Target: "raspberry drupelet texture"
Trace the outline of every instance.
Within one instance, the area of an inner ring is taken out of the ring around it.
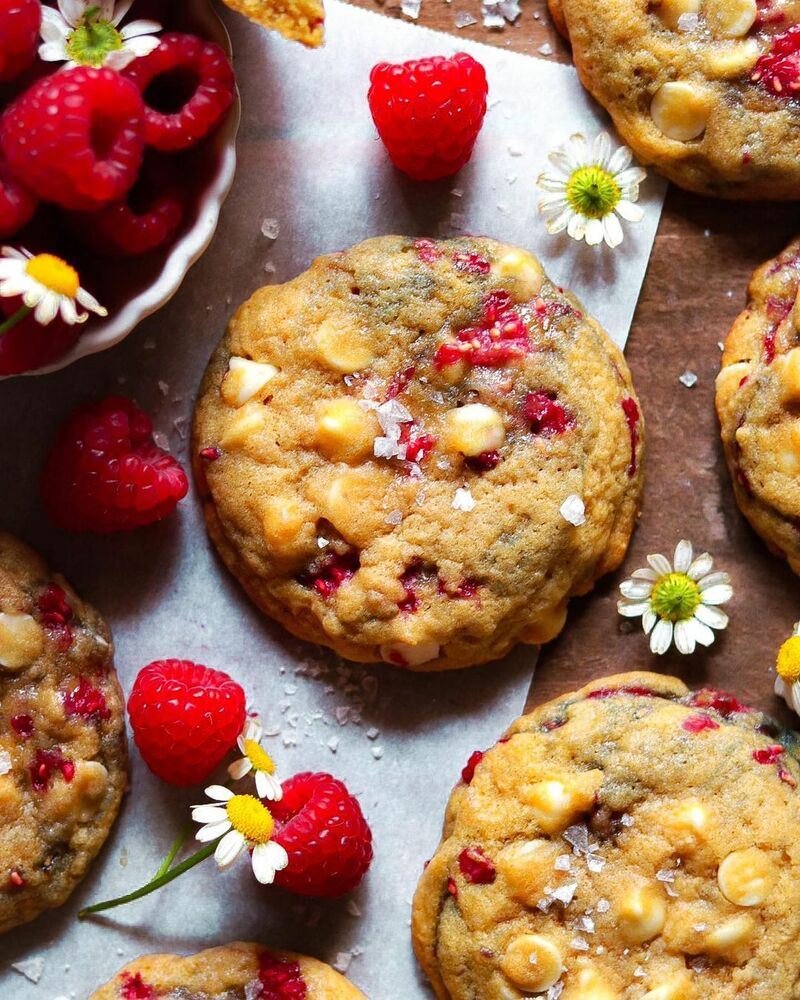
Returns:
[[[188,490],[187,478],[179,463],[154,443],[152,421],[128,398],[111,396],[96,404],[78,409],[62,427],[46,461],[42,483],[43,496],[48,512],[55,523],[69,531],[103,533],[131,530],[156,522],[171,514]]]
[[[128,711],[135,742],[146,764],[155,775],[172,785],[187,786],[204,781],[235,744],[244,724],[246,712],[245,696],[241,687],[226,674],[189,661],[166,660],[151,663],[139,672],[128,700]]]
[[[0,155],[0,238],[4,239],[13,236],[28,223],[35,213],[38,203],[36,197],[13,176],[5,160]]]
[[[146,144],[158,150],[170,152],[187,149],[195,145],[219,125],[233,102],[235,91],[235,79],[231,64],[223,50],[217,45],[190,34],[170,33],[162,37],[160,45],[149,55],[136,59],[124,70],[124,74],[141,91],[146,107]]]
[[[7,81],[15,78],[32,64],[35,59],[42,16],[40,0],[0,0],[0,81]]]
[[[278,802],[269,804],[275,821],[274,840],[285,848],[289,856],[289,866],[276,874],[276,884],[289,891],[302,895],[318,897],[339,897],[352,891],[360,884],[372,861],[372,835],[358,802],[348,791],[343,783],[325,773],[301,773],[283,783],[283,798]]]
[[[800,89],[800,25],[793,25],[787,30],[773,38],[770,48],[758,60],[753,70],[751,79],[776,96],[787,99],[795,97]]]
[[[35,83],[7,108],[0,124],[0,142],[12,173],[19,178],[39,197],[68,209],[91,211],[124,197],[138,176],[144,148],[144,106],[139,91],[131,82],[112,70],[79,67],[46,77]]]
[[[371,71],[368,101],[377,130],[395,166],[415,180],[435,180],[454,174],[468,162],[485,115],[488,89],[483,66],[466,53],[458,53],[451,58],[440,56],[398,64],[380,63]]]
[[[258,1000],[306,1000],[308,993],[308,988],[299,963],[293,959],[284,957],[268,952],[263,952],[259,958],[259,980],[262,991]]]

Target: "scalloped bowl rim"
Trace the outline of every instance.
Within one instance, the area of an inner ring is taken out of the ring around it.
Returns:
[[[175,244],[165,260],[159,278],[123,306],[115,315],[79,338],[69,351],[50,364],[21,374],[29,376],[43,375],[58,371],[85,357],[107,350],[124,340],[143,320],[163,307],[179,290],[189,270],[208,248],[217,228],[222,206],[232,186],[237,161],[236,140],[241,118],[241,101],[237,86],[233,103],[224,123],[211,138],[218,152],[219,165],[214,177],[198,202],[196,223]],[[232,53],[231,40],[224,23],[209,4],[204,3],[200,18],[209,38],[222,46],[230,57]]]

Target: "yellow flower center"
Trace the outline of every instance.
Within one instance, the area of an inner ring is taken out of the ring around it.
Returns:
[[[780,677],[790,683],[800,680],[800,636],[792,636],[784,642],[779,651],[776,664],[776,668]]]
[[[675,622],[691,618],[702,599],[700,588],[686,573],[672,572],[661,577],[656,584],[651,595],[651,605],[653,610],[660,618]]]
[[[251,795],[235,795],[226,802],[226,811],[233,828],[244,836],[248,843],[255,844],[264,844],[270,841],[274,828],[274,821],[269,811],[258,799]]]
[[[621,200],[622,194],[614,176],[608,171],[598,165],[581,167],[574,171],[567,184],[566,195],[568,202],[575,211],[590,219],[601,219],[613,211]]]
[[[275,764],[270,756],[260,745],[257,741],[250,739],[244,740],[244,752],[255,770],[265,772],[269,774],[274,774],[275,770]]]
[[[76,270],[64,261],[52,254],[45,253],[34,257],[27,262],[25,270],[30,277],[51,291],[59,295],[75,299],[80,288],[79,276]]]

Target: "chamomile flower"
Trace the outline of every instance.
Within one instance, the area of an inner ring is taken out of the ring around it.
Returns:
[[[102,317],[107,315],[107,310],[98,303],[96,299],[81,287],[78,272],[65,261],[51,254],[46,253],[35,255],[26,250],[3,247],[0,253],[0,297],[14,297],[21,296],[25,309],[34,313],[35,320],[41,325],[49,325],[59,314],[63,321],[70,325],[86,322],[90,311]]]
[[[777,677],[775,683],[775,693],[784,699],[789,707],[800,715],[800,622],[796,622],[791,636],[782,645],[778,653],[776,664]]]
[[[220,785],[212,785],[204,789],[212,802],[192,807],[192,819],[202,825],[196,834],[196,840],[207,843],[220,839],[213,854],[219,870],[226,870],[246,851],[250,851],[253,873],[260,884],[272,884],[277,872],[287,867],[289,858],[285,849],[272,840],[274,821],[270,811],[253,795],[239,795]]]
[[[261,745],[263,728],[258,718],[250,718],[246,722],[242,732],[236,743],[244,756],[231,764],[228,768],[228,773],[233,780],[239,780],[252,772],[254,773],[256,788],[259,798],[279,802],[283,794],[281,785],[275,776],[275,764],[270,756]]]
[[[89,0],[58,0],[57,9],[43,5],[42,14],[40,57],[44,62],[66,62],[66,69],[77,66],[106,67],[120,71],[136,58],[150,54],[160,43],[156,35],[162,28],[157,21],[143,19],[130,22],[124,27],[119,26],[132,6],[133,0],[103,0],[96,2]]]
[[[614,148],[607,133],[600,133],[591,144],[582,134],[575,134],[562,146],[550,153],[549,158],[554,170],[541,173],[536,183],[545,193],[539,200],[539,210],[546,219],[548,233],[556,234],[566,230],[569,236],[592,246],[605,242],[611,249],[623,242],[623,231],[620,219],[632,223],[640,222],[644,214],[642,208],[635,204],[639,196],[639,186],[647,175],[642,168],[632,165],[632,152],[625,146]]]
[[[672,563],[662,554],[654,554],[647,557],[649,567],[637,570],[619,586],[622,598],[618,603],[618,612],[625,617],[641,617],[644,633],[650,637],[650,650],[657,655],[665,653],[673,642],[681,654],[692,654],[697,645],[710,646],[715,639],[714,630],[723,630],[728,624],[728,615],[718,607],[728,601],[734,594],[726,572],[713,572],[713,558],[706,552],[695,557],[692,544],[687,540],[681,540],[676,547]]]

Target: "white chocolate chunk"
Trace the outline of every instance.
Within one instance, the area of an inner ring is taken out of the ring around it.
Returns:
[[[662,0],[657,6],[656,11],[659,17],[664,24],[673,31],[679,30],[679,20],[683,15],[690,14],[698,14],[701,6],[701,0]]]
[[[700,799],[693,798],[672,807],[656,819],[663,827],[666,833],[679,848],[686,850],[694,848],[707,838],[710,816],[707,806]]]
[[[756,0],[705,0],[703,9],[706,21],[713,34],[717,37],[724,38],[735,38],[744,37],[751,29],[756,19],[758,12]]]
[[[449,411],[445,418],[445,446],[448,450],[462,453],[470,458],[499,448],[505,441],[505,429],[501,414],[491,407],[480,403],[474,403]]]
[[[17,613],[0,613],[0,666],[10,670],[18,670],[31,665],[42,652],[44,637],[41,627],[31,615]]]
[[[544,832],[551,835],[561,832],[576,821],[581,814],[587,812],[593,805],[596,792],[602,782],[602,771],[592,771],[561,779],[546,780],[524,787],[521,792],[522,799],[531,806],[534,818]]]
[[[318,416],[316,431],[316,444],[320,451],[331,461],[359,461],[372,452],[374,442],[378,429],[374,415],[360,406],[355,399],[343,398],[325,403]]]
[[[273,365],[254,361],[241,357],[230,357],[228,370],[222,382],[221,391],[223,398],[228,405],[235,407],[240,407],[260,393],[271,379],[277,375],[279,370]]]
[[[440,655],[440,645],[433,641],[429,641],[413,644],[399,641],[382,645],[380,649],[381,656],[385,661],[401,666],[416,666],[432,661]]]
[[[760,56],[761,50],[758,42],[753,37],[740,41],[733,41],[723,45],[717,45],[705,51],[703,56],[707,75],[711,78],[728,79],[735,78],[748,72],[755,64]]]
[[[661,890],[652,885],[636,885],[625,891],[616,902],[614,909],[619,928],[625,940],[631,943],[641,943],[651,940],[661,932],[666,921],[667,907]]]
[[[711,954],[727,957],[733,957],[740,948],[752,939],[756,926],[752,918],[746,914],[742,914],[726,921],[707,934],[705,941],[706,950]]]
[[[721,863],[718,870],[718,884],[724,897],[736,905],[744,907],[756,906],[765,902],[769,896],[777,879],[776,867],[771,859],[764,851],[755,847],[730,853]]]
[[[342,319],[330,318],[322,323],[313,334],[320,357],[333,370],[342,374],[352,374],[366,368],[374,358],[372,347],[366,334]]]
[[[516,986],[525,991],[542,992],[555,984],[563,973],[563,963],[561,954],[557,946],[546,937],[536,934],[524,934],[515,938],[507,948],[502,961],[502,970],[506,977]]]
[[[710,111],[710,96],[708,92],[696,84],[688,81],[674,81],[663,84],[653,99],[650,110],[654,124],[666,137],[679,141],[685,142],[698,138],[705,131]]]
[[[590,965],[586,965],[578,972],[577,976],[569,977],[567,986],[561,996],[561,1000],[619,1000],[620,995],[607,981],[596,968]]]
[[[544,281],[544,272],[537,259],[530,254],[516,249],[510,251],[501,257],[492,267],[493,272],[501,277],[511,277],[517,280],[520,301],[526,301],[531,299],[539,293]]]
[[[800,401],[800,348],[794,348],[776,362],[780,380],[780,392],[781,400],[786,403],[792,403]]]
[[[695,1000],[697,992],[689,972],[679,971],[667,980],[656,985],[645,994],[642,1000]]]
[[[512,896],[527,906],[535,907],[544,896],[544,889],[553,878],[554,864],[558,849],[550,840],[528,840],[511,845],[503,850],[497,860],[497,868],[506,881]]]
[[[237,450],[247,448],[260,433],[265,429],[267,420],[267,408],[259,402],[248,402],[243,405],[236,414],[232,416],[229,424],[220,440],[220,445],[226,450]]]

